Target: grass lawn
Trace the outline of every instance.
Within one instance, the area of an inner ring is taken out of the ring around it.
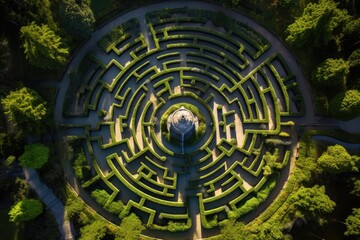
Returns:
[[[10,209],[10,206],[9,208],[1,209],[0,212],[0,223],[1,229],[4,231],[1,231],[1,239],[14,240],[22,239],[21,238],[21,232],[20,225],[18,224],[12,223],[8,221],[9,219],[8,213]]]

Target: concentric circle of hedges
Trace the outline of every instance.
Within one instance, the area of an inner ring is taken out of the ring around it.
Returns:
[[[215,12],[206,3],[204,8],[177,8],[159,9],[159,4],[154,7],[148,5],[146,15],[141,11],[135,11],[128,20],[116,20],[106,25],[91,37],[89,41],[74,59],[64,80],[69,86],[64,85],[59,94],[66,92],[61,109],[63,114],[58,118],[64,135],[79,139],[86,158],[82,170],[89,166],[92,174],[87,177],[76,175],[83,188],[98,201],[98,205],[88,201],[89,206],[99,206],[121,217],[134,211],[149,228],[169,231],[180,230],[185,231],[184,236],[207,236],[206,229],[215,227],[225,218],[246,218],[250,212],[253,218],[261,212],[256,209],[275,197],[270,194],[277,186],[283,186],[283,169],[288,167],[292,152],[293,139],[291,135],[293,128],[292,117],[303,114],[303,106],[297,85],[298,77],[294,72],[292,59],[285,58],[282,51],[284,47],[269,33],[261,34],[256,30],[262,28],[241,15]],[[185,147],[183,154],[179,145],[165,140],[161,132],[160,119],[169,108],[178,103],[187,103],[196,106],[206,118],[206,130],[198,141]],[[105,201],[100,202],[95,193],[104,190]],[[124,205],[116,211],[111,208],[117,204]],[[158,232],[148,231],[149,235],[160,236]]]

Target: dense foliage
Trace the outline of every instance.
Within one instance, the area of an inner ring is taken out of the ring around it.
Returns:
[[[133,213],[128,216],[124,218],[123,219],[120,225],[120,228],[118,228],[115,234],[115,239],[118,240],[135,240],[140,239],[140,235],[141,233],[145,228],[142,224],[140,219],[134,214]]]
[[[85,225],[80,231],[80,235],[79,240],[99,240],[103,239],[106,235],[108,230],[107,231],[107,227],[108,223],[102,220],[97,220],[88,225]]]
[[[42,204],[39,200],[33,199],[26,199],[16,203],[16,204],[12,206],[10,212],[9,211],[10,221],[13,222],[20,222],[27,221],[31,220],[35,218],[43,212],[43,208]]]
[[[327,59],[318,66],[313,74],[313,79],[317,85],[324,87],[336,87],[345,88],[347,75],[349,74],[349,62],[345,61],[342,59],[334,59],[330,58],[328,59]]]
[[[81,0],[83,1],[67,0],[61,0],[60,7],[60,18],[61,24],[66,31],[75,38],[79,37],[84,38],[90,35],[93,30],[93,26],[95,19],[92,11],[89,5],[89,1]]]
[[[41,122],[47,115],[46,103],[34,90],[24,87],[18,90],[10,92],[5,98],[1,100],[2,105],[5,113],[10,121],[16,126],[20,129],[27,133],[36,133],[40,130],[42,125]]]
[[[356,164],[359,159],[357,156],[351,156],[343,146],[339,145],[333,145],[335,146],[330,146],[328,147],[326,152],[323,153],[317,161],[320,167],[321,167],[327,172],[331,173],[336,174],[354,171],[358,171]]]
[[[346,236],[360,236],[360,208],[354,208],[351,215],[346,218],[345,224],[347,229],[345,233]]]
[[[330,111],[331,115],[341,120],[347,120],[360,116],[360,91],[358,90],[349,90],[344,93],[339,94],[331,101],[330,106]]]
[[[285,39],[288,43],[298,47],[306,46],[307,44],[311,44],[314,46],[319,46],[322,44],[327,44],[331,39],[338,40],[339,36],[342,32],[345,25],[351,18],[346,10],[338,9],[338,3],[336,3],[332,0],[321,0],[317,3],[309,3],[306,7],[301,17],[297,18],[293,24],[289,25],[287,29],[288,33],[288,37]]]
[[[30,63],[37,67],[45,69],[58,69],[62,67],[68,61],[69,51],[66,47],[64,47],[60,37],[46,25],[39,26],[34,21],[30,25],[24,26],[20,29],[20,37],[22,41],[22,47],[24,48],[24,52],[27,59]]]
[[[306,219],[316,219],[321,216],[325,214],[330,213],[333,211],[336,204],[326,195],[324,186],[319,186],[315,185],[314,187],[308,188],[303,186],[299,188],[297,192],[291,196],[290,201],[297,210],[296,216],[300,216]]]
[[[34,144],[26,145],[25,148],[25,152],[19,157],[20,165],[27,168],[32,168],[36,169],[40,168],[48,161],[49,155],[49,148],[42,144],[36,143],[38,144]]]

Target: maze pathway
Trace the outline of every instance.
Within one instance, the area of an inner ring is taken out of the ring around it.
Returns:
[[[64,102],[63,117],[60,123],[64,135],[83,140],[82,145],[93,175],[81,184],[90,193],[95,189],[104,189],[109,195],[104,207],[120,200],[125,206],[120,216],[135,212],[150,229],[170,231],[173,225],[182,226],[183,231],[199,232],[193,227],[200,222],[202,231],[219,226],[219,222],[227,218],[241,218],[264,202],[276,184],[283,168],[288,168],[289,162],[294,154],[292,132],[295,124],[290,120],[304,114],[305,110],[298,84],[297,76],[275,44],[239,19],[231,18],[220,12],[188,8],[171,8],[148,12],[143,16],[136,17],[113,27],[112,35],[117,28],[123,32],[117,37],[103,36],[78,63],[76,76],[80,84],[67,90],[66,99],[72,99]],[[202,137],[196,142],[185,146],[183,155],[180,147],[167,141],[161,132],[160,119],[171,106],[183,103],[197,106],[206,119],[206,129]],[[276,159],[276,167],[269,172],[271,156]]]

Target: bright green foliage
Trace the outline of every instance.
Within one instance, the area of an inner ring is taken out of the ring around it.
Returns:
[[[27,221],[31,220],[35,218],[43,212],[43,208],[42,204],[39,200],[33,199],[26,199],[16,203],[16,204],[12,206],[10,211],[9,214],[9,220],[12,222],[20,222]]]
[[[110,197],[110,196],[105,190],[101,190],[97,189],[95,190],[91,193],[91,197],[94,198],[96,202],[103,206],[105,205],[107,201]]]
[[[346,84],[346,78],[349,73],[349,69],[350,67],[349,62],[345,61],[342,58],[338,59],[334,59],[331,58],[327,59],[319,65],[316,69],[313,74],[313,79],[315,83],[322,87],[330,86],[335,87],[340,87],[344,88]]]
[[[22,45],[27,60],[32,64],[37,67],[45,69],[58,69],[67,62],[69,54],[69,50],[65,47],[64,48],[60,37],[55,34],[47,25],[42,25],[40,26],[33,22],[27,26],[23,26],[20,30],[20,37],[22,41]]]
[[[245,231],[245,224],[241,222],[237,222],[233,219],[225,221],[220,225],[221,236],[220,239],[225,240],[243,240],[248,239],[249,233],[248,231]]]
[[[264,223],[255,227],[255,229],[253,229],[250,231],[254,233],[247,238],[247,239],[260,240],[279,240],[284,239],[284,236],[282,232],[282,228],[281,224],[272,222],[271,223],[267,222]]]
[[[355,51],[353,51],[348,60],[351,67],[354,67],[360,65],[360,48],[356,49]],[[360,21],[359,24],[360,26]]]
[[[313,218],[317,218],[323,214],[330,213],[333,211],[336,204],[326,195],[324,186],[315,185],[314,187],[310,188],[304,187],[300,187],[297,192],[290,197],[290,201],[296,209],[298,213],[297,216],[301,215],[305,217]]]
[[[344,236],[359,236],[360,234],[360,208],[354,208],[351,215],[346,218],[345,223],[347,230],[344,234],[346,235]]]
[[[277,162],[278,158],[279,159],[278,149],[277,147],[274,153],[274,154],[269,153],[271,152],[266,152],[265,156],[264,157],[265,163],[266,163],[264,167],[263,166],[264,174],[265,176],[270,175],[273,173],[273,169],[280,169],[283,167],[281,163]]]
[[[107,225],[108,225],[105,221],[101,220],[97,220],[88,225],[86,225],[80,229],[80,235],[79,240],[99,240],[103,239],[106,235],[108,230]]]
[[[356,90],[349,90],[344,93],[341,93],[336,96],[335,97],[331,102],[330,107],[330,111],[331,115],[341,120],[349,120],[354,118],[358,116],[360,116],[360,91]]]
[[[288,43],[298,47],[304,46],[306,44],[311,43],[315,46],[319,46],[322,44],[326,44],[337,35],[341,33],[344,26],[351,18],[348,14],[346,10],[342,10],[337,8],[338,3],[336,3],[332,0],[320,0],[319,3],[309,3],[304,10],[302,16],[296,19],[295,22],[288,26],[287,30],[288,34],[286,40]]]
[[[92,11],[87,1],[63,0],[62,0],[60,8],[60,16],[62,25],[69,34],[73,36],[79,36],[83,38],[87,37],[93,30],[93,26],[95,19]]]
[[[67,215],[68,219],[74,220],[84,225],[88,224],[90,222],[90,218],[87,212],[86,211],[86,206],[85,204],[80,198],[73,194],[69,194],[67,199],[66,204]]]
[[[34,144],[26,145],[25,148],[25,152],[19,157],[20,165],[26,168],[32,168],[36,169],[40,168],[48,161],[49,155],[49,148],[46,146],[42,144],[36,143],[38,144]]]
[[[145,228],[142,224],[140,219],[133,213],[128,216],[124,218],[123,219],[120,225],[120,228],[117,229],[115,239],[118,240],[135,240],[140,239],[140,235],[141,233]]]
[[[356,18],[354,19],[353,19],[347,23],[344,30],[345,34],[349,35],[353,35],[358,38],[358,37],[360,33],[360,18]]]
[[[335,146],[330,146],[328,147],[326,152],[323,153],[317,161],[320,167],[321,167],[327,172],[331,173],[336,174],[354,171],[358,171],[357,166],[356,168],[356,163],[359,159],[359,158],[355,156],[351,156],[343,146],[339,145],[333,145]]]
[[[351,194],[355,194],[353,195],[360,197],[360,179],[352,178],[353,186],[353,191],[352,189]]]
[[[82,181],[90,176],[90,167],[87,163],[85,155],[83,151],[79,153],[78,153],[75,157],[73,165],[74,175],[75,173],[76,178],[78,178],[78,180]]]
[[[24,87],[16,91],[13,91],[3,99],[1,101],[4,111],[10,121],[16,126],[21,129],[25,132],[32,133],[38,132],[41,128],[41,121],[46,117],[47,113],[46,104],[38,94],[34,91],[28,88]]]

